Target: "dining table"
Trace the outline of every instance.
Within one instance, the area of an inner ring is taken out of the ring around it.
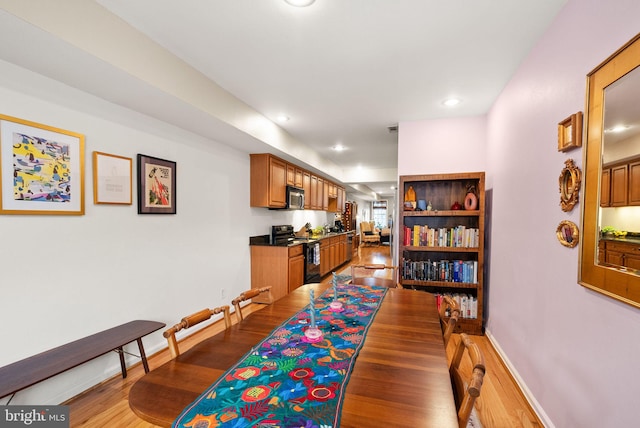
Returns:
[[[369,328],[346,385],[339,423],[340,427],[458,427],[458,422],[435,296],[423,291],[393,288],[387,291]],[[144,375],[129,390],[129,404],[134,413],[145,421],[168,428],[185,408],[189,405],[275,329],[309,304],[309,290],[320,296],[331,284],[305,284],[282,298],[246,316],[244,320],[211,337],[205,339],[170,361]]]

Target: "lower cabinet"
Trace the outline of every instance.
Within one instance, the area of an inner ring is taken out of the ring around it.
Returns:
[[[288,265],[289,272],[288,273],[288,291],[289,293],[293,291],[304,283],[304,277],[305,261],[304,256],[301,251],[300,255],[298,255],[293,257],[289,256]],[[302,245],[294,247],[302,251]]]
[[[304,264],[303,245],[298,245],[289,247],[281,246],[255,245],[250,247],[251,251],[251,288],[258,288],[271,286],[271,297],[276,300],[284,296],[304,283]],[[268,294],[264,293],[251,300],[256,303],[272,303]]]
[[[321,264],[320,268],[321,276],[323,276],[333,271],[346,261],[346,256],[347,234],[345,233],[339,235],[326,237],[321,240],[321,256],[320,260]]]
[[[609,264],[630,268],[631,269],[640,270],[640,244],[620,241],[601,241],[599,243],[599,248],[604,255],[605,262]],[[600,253],[599,255],[598,260],[601,261]]]

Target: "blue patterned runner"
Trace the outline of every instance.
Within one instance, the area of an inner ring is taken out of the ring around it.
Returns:
[[[202,428],[225,427],[260,427],[265,428],[288,427],[327,428],[339,426],[340,412],[348,379],[369,328],[387,291],[386,287],[353,285],[340,285],[337,290],[343,305],[342,311],[336,312],[329,307],[334,295],[334,289],[329,289],[315,301],[316,325],[323,331],[323,340],[310,344],[303,332],[309,327],[310,306],[306,307],[277,328],[265,339],[257,345],[184,410],[174,422],[172,427]]]

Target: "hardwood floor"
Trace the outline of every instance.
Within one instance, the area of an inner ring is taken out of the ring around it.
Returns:
[[[472,336],[473,340],[477,343],[484,355],[487,371],[480,396],[475,405],[477,414],[485,428],[515,428],[542,427],[543,425],[534,413],[488,339],[484,336]],[[129,388],[144,374],[143,365],[139,364],[130,369],[126,379],[116,376],[64,403],[70,406],[70,427],[110,428],[117,427],[147,428],[155,426],[139,419],[130,409],[128,403]],[[387,245],[360,247],[358,253],[354,255],[351,263],[376,263],[391,264],[390,250]],[[204,338],[223,330],[224,324],[220,321],[184,339],[180,344],[180,349],[187,349]],[[151,371],[170,359],[169,351],[166,349],[148,358]],[[258,310],[263,306],[259,304],[252,304],[243,309],[243,314]],[[449,343],[448,352],[452,352],[459,338],[455,333]],[[323,282],[332,280],[329,274]],[[338,270],[343,271],[346,265]],[[176,315],[176,323],[180,314]]]

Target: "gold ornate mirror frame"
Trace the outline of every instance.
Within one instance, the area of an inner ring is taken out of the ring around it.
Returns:
[[[579,232],[578,228],[576,224],[567,220],[563,220],[565,221],[561,221],[557,228],[556,232],[557,238],[562,245],[571,248],[577,246],[579,239]]]
[[[598,263],[598,245],[600,233],[598,224],[602,150],[605,88],[640,66],[640,33],[587,75],[587,110],[586,143],[583,162],[584,174],[584,187],[582,221],[580,245],[580,265],[578,281],[581,285],[636,307],[640,307],[640,276],[622,269],[609,267]]]
[[[562,171],[559,178],[560,204],[563,211],[567,212],[572,210],[578,201],[579,192],[581,183],[581,172],[572,159],[565,160],[565,167]]]

